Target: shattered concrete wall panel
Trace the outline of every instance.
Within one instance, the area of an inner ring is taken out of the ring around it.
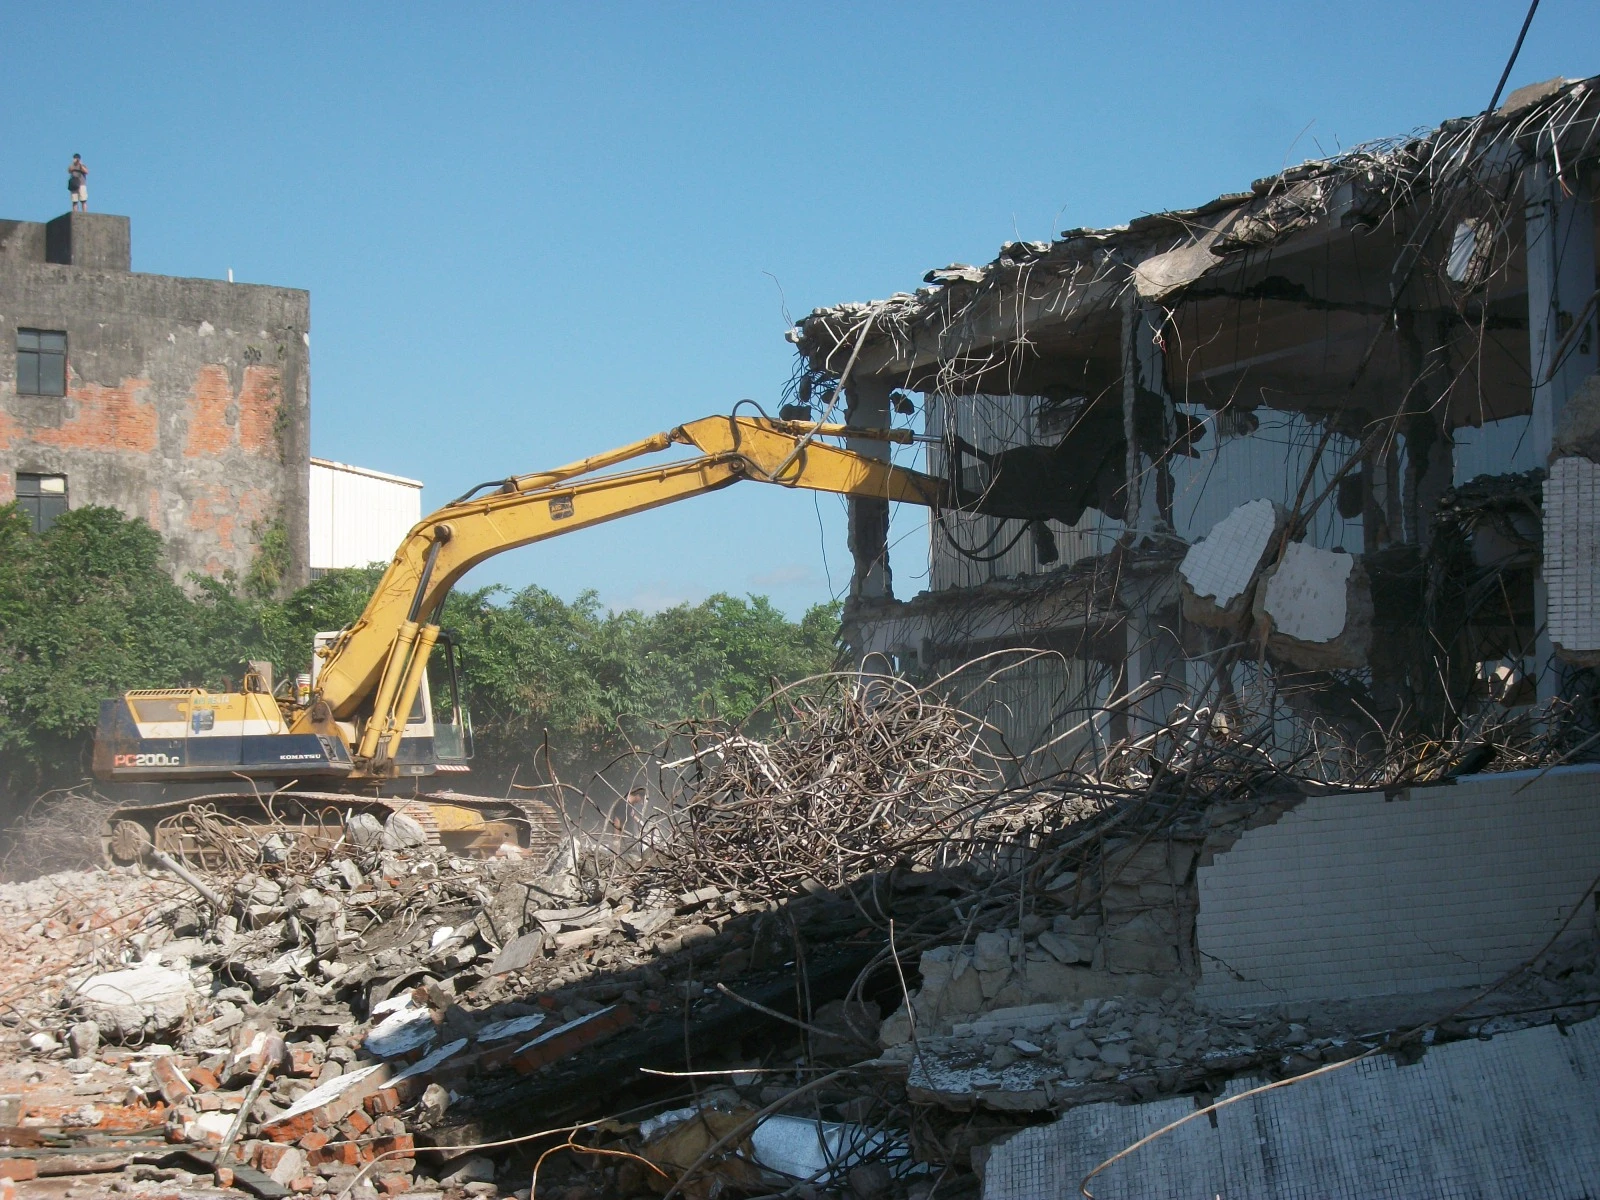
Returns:
[[[1206,537],[1189,549],[1178,569],[1185,582],[1185,607],[1195,619],[1207,624],[1206,617],[1214,613],[1220,621],[1243,617],[1235,601],[1246,601],[1264,557],[1272,548],[1286,518],[1282,507],[1269,500],[1261,499],[1244,503],[1212,528]],[[1201,603],[1188,604],[1191,596]]]
[[[1256,619],[1270,628],[1268,647],[1274,656],[1307,671],[1366,667],[1372,646],[1374,609],[1370,581],[1360,561],[1345,553],[1318,549],[1303,543],[1290,543],[1280,561],[1262,573],[1254,605]]]
[[[1212,252],[1212,247],[1226,227],[1232,224],[1239,209],[1230,209],[1212,218],[1210,228],[1170,250],[1146,258],[1134,265],[1135,286],[1141,299],[1159,302],[1165,300],[1222,263],[1224,259]]]
[[[1318,550],[1303,543],[1290,543],[1267,584],[1263,607],[1277,631],[1302,641],[1327,642],[1339,636],[1346,627],[1348,612],[1346,588],[1354,563],[1352,555]]]
[[[1271,824],[1250,830],[1196,873],[1199,898],[1196,938],[1202,965],[1196,1000],[1218,1007],[1362,997],[1482,985],[1523,960],[1555,932],[1592,880],[1600,857],[1599,767],[1556,768],[1540,778],[1523,772],[1469,777],[1451,786],[1414,788],[1389,796],[1382,792],[1311,797]]]
[[[1549,637],[1565,657],[1587,656],[1600,651],[1600,465],[1587,458],[1565,457],[1553,461],[1544,488],[1543,520],[1544,557],[1542,571],[1547,590]]]
[[[1434,1047],[1411,1066],[1380,1055],[1330,1075],[1262,1094],[1186,1124],[1097,1176],[1090,1189],[1104,1200],[1123,1198],[1301,1195],[1350,1200],[1402,1195],[1423,1200],[1591,1195],[1600,1171],[1600,1021],[1590,1020],[1565,1030],[1549,1025]],[[1072,1109],[1054,1124],[1027,1129],[995,1148],[987,1161],[983,1200],[1043,1200],[1067,1194],[1090,1170],[1150,1132],[1195,1111],[1188,1097],[1142,1105],[1096,1104]],[[1244,1078],[1230,1083],[1224,1096],[1235,1096],[1258,1083]]]

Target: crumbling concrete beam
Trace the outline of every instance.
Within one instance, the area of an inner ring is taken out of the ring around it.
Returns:
[[[889,506],[887,499],[872,497],[851,497],[848,501],[848,544],[854,561],[850,595],[852,599],[886,599],[892,597],[892,579],[888,553]],[[890,386],[879,379],[852,380],[847,387],[847,423],[864,428],[887,428],[890,424]],[[878,440],[848,439],[848,448],[858,454],[887,461],[890,456],[889,443]]]

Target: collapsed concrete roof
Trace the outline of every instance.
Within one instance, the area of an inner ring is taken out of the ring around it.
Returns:
[[[1517,90],[1492,114],[1447,121],[1436,129],[1365,145],[1331,158],[1309,161],[1192,208],[1150,214],[1109,229],[1068,229],[1054,242],[1009,242],[982,268],[958,264],[928,272],[922,289],[870,302],[815,309],[788,333],[809,371],[820,377],[849,377],[950,394],[1096,395],[1120,377],[1120,310],[1129,299],[1160,308],[1175,327],[1168,383],[1174,401],[1328,409],[1392,394],[1408,375],[1397,339],[1377,336],[1403,312],[1437,312],[1457,328],[1470,376],[1451,406],[1451,424],[1473,424],[1527,408],[1527,349],[1494,331],[1527,327],[1522,243],[1520,178],[1532,164],[1549,163],[1560,177],[1594,152],[1600,132],[1599,76],[1579,81],[1558,79]],[[1185,343],[1184,313],[1205,336]]]

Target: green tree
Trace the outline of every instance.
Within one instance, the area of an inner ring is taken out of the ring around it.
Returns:
[[[211,683],[232,669],[226,647],[237,644],[243,611],[223,589],[208,589],[192,600],[170,578],[162,562],[161,540],[151,528],[108,508],[86,507],[66,513],[39,536],[14,505],[0,509],[0,760],[12,786],[51,779],[62,770],[75,775],[86,765],[87,733],[93,729],[101,700],[125,689]]]

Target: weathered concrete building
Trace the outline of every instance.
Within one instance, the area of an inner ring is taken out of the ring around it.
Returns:
[[[287,542],[287,585],[304,583],[308,570],[309,295],[302,290],[132,272],[128,217],[72,212],[47,223],[0,221],[0,503],[17,499],[41,526],[65,508],[104,504],[145,520],[164,536],[175,577],[247,573],[265,541]]]
[[[995,716],[1016,745],[1034,745],[1099,713],[1105,733],[1124,733],[1183,704],[1238,708],[1254,682],[1269,682],[1271,719],[1312,716],[1357,738],[1400,722],[1433,729],[1488,705],[1592,694],[1588,667],[1600,658],[1600,496],[1595,206],[1600,110],[1598,82],[1557,80],[1516,91],[1496,111],[1292,168],[1190,209],[1146,215],[1117,228],[1068,230],[1055,242],[1008,243],[991,264],[934,269],[915,293],[813,311],[790,334],[801,354],[796,399],[839,396],[853,423],[921,422],[929,469],[967,488],[1029,498],[1040,514],[1030,525],[946,511],[931,521],[931,577],[920,596],[898,600],[891,585],[887,502],[852,500],[849,532],[855,567],[845,632],[862,659],[927,679],[993,650],[1033,648],[1051,652],[1009,672]]]

